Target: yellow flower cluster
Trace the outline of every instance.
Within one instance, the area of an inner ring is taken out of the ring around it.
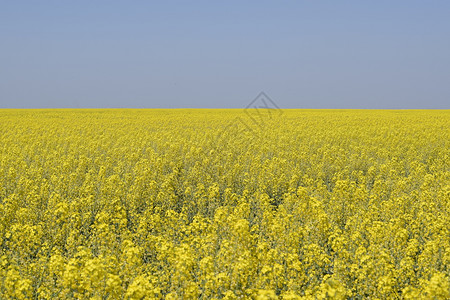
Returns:
[[[0,110],[0,299],[288,299],[450,299],[450,111],[287,110],[277,115],[261,111],[217,110]]]

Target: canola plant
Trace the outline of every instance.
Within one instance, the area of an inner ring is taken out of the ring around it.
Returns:
[[[368,299],[450,299],[450,110],[426,110],[285,110],[280,115],[270,111],[214,110],[0,110],[0,299]]]

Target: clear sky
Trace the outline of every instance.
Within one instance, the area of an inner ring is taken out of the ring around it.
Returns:
[[[382,0],[372,1],[142,1],[84,0],[26,1],[0,1],[0,108],[91,107],[170,108],[244,108],[259,92],[264,91],[282,108],[450,108],[450,1]]]

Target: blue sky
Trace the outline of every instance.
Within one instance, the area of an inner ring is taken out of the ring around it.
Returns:
[[[0,108],[89,107],[172,108],[244,108],[259,92],[264,91],[282,108],[424,108],[449,109],[450,98],[450,1],[210,1],[57,1],[0,1]]]

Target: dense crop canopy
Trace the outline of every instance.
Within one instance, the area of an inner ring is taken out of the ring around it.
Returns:
[[[258,111],[222,110],[0,110],[0,299],[37,299],[65,298],[94,299],[342,299],[351,298],[450,299],[450,111],[285,110],[281,115]]]

